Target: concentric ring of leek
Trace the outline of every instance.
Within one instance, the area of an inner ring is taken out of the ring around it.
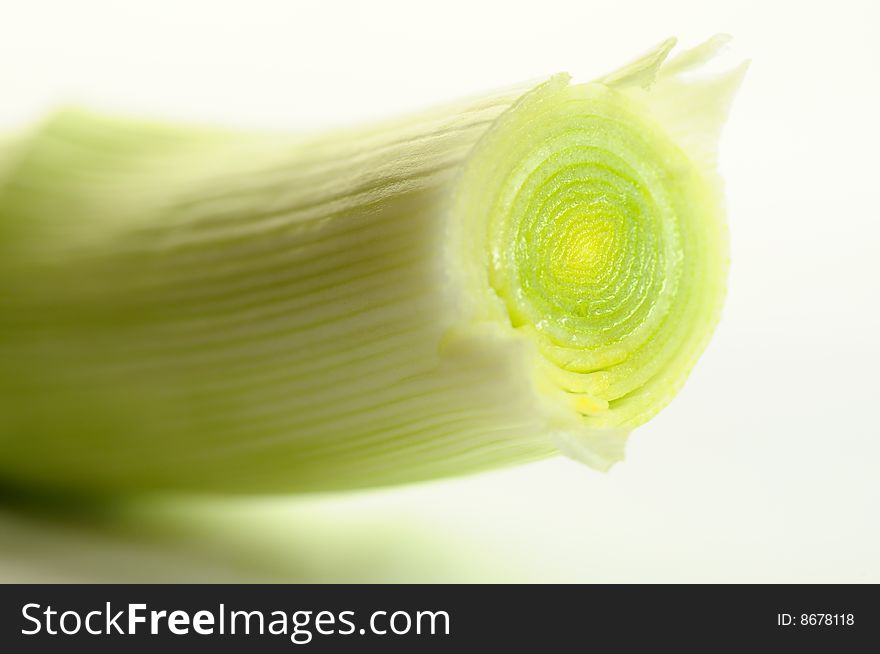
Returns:
[[[461,180],[456,206],[462,215],[459,234],[469,255],[466,274],[479,282],[486,296],[497,295],[497,316],[536,344],[536,364],[545,380],[588,426],[632,429],[657,413],[676,393],[707,342],[717,320],[724,292],[727,258],[725,233],[716,192],[699,167],[672,141],[635,98],[602,83],[570,85],[568,76],[558,76],[532,91],[498,121],[479,143]]]

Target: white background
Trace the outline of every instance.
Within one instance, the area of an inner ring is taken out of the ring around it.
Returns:
[[[880,581],[880,382],[880,211],[880,90],[879,10],[874,2],[718,2],[654,1],[400,2],[277,1],[11,2],[0,0],[0,127],[26,125],[60,102],[80,102],[111,109],[234,125],[307,129],[368,120],[563,70],[585,80],[617,66],[671,34],[690,46],[721,30],[735,36],[735,54],[753,60],[722,143],[722,169],[727,183],[733,254],[729,299],[719,331],[683,392],[667,410],[632,435],[626,461],[604,476],[563,459],[462,479],[347,497],[240,504],[217,511],[246,525],[200,544],[189,542],[191,565],[184,559],[176,578],[197,577],[201,547],[216,553],[219,546],[273,555],[280,578],[360,580],[727,581]],[[18,563],[0,563],[6,578],[48,575],[42,555],[20,548]],[[278,529],[319,515],[325,531]],[[121,554],[121,570],[131,576],[146,565]],[[382,540],[363,535],[368,525],[382,525]],[[225,551],[216,557],[234,567],[235,555]],[[7,527],[0,548],[15,541]]]

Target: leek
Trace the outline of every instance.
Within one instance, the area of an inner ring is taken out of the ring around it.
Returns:
[[[546,457],[560,450],[601,470],[621,459],[627,434],[666,405],[682,385],[719,319],[728,257],[715,152],[719,131],[745,68],[698,75],[726,39],[718,37],[668,60],[673,40],[628,66],[591,83],[572,84],[567,74],[367,128],[343,130],[315,138],[150,124],[61,110],[4,153],[0,179],[0,477],[12,484],[120,492],[151,490],[266,492],[333,490],[429,479]]]

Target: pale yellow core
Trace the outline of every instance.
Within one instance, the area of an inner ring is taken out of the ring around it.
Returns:
[[[564,288],[578,287],[597,283],[607,274],[609,266],[613,260],[616,220],[607,210],[603,211],[601,206],[592,205],[568,216],[563,230],[551,251],[550,271],[554,282]]]

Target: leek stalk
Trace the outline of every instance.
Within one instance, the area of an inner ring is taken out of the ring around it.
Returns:
[[[696,76],[725,39],[718,37],[668,60],[672,39],[641,59],[592,83],[572,84],[566,74],[379,125],[308,138],[149,124],[69,110],[58,112],[8,152],[0,169],[0,478],[14,484],[120,492],[158,490],[277,492],[345,489],[432,479],[545,457],[560,450],[601,470],[621,459],[627,434],[666,405],[680,388],[718,321],[725,287],[727,247],[715,153],[718,134],[745,67]]]

